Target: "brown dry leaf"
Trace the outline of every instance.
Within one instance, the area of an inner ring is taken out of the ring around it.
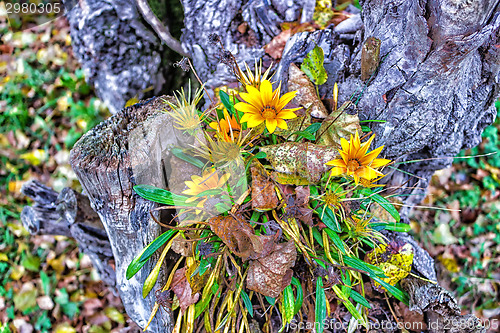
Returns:
[[[179,305],[183,313],[190,305],[194,304],[199,300],[200,294],[198,293],[193,294],[191,287],[186,277],[186,271],[187,267],[183,267],[182,269],[178,269],[174,274],[172,282],[171,289],[177,297],[179,301]]]
[[[207,222],[210,226],[212,231],[227,245],[230,250],[245,261],[249,259],[256,259],[268,255],[275,247],[275,236],[256,236],[253,227],[248,222],[244,220],[242,214],[237,214],[233,216],[219,216],[211,218]]]
[[[251,168],[252,182],[252,189],[251,193],[252,199],[252,209],[259,211],[271,210],[277,207],[279,202],[275,189],[274,183],[272,182],[267,173],[260,163],[256,162],[252,164]]]
[[[272,39],[270,43],[264,46],[264,48],[265,52],[273,58],[276,59],[281,59],[283,51],[285,47],[287,40],[291,37],[292,33],[292,30],[288,29],[283,31]]]
[[[342,105],[339,109],[331,113],[323,122],[318,132],[319,137],[317,141],[318,144],[328,146],[340,148],[340,138],[350,139],[350,135],[355,133],[357,131],[361,132],[361,127],[359,123],[359,119],[357,115],[349,115],[344,111],[352,104],[348,101]]]
[[[310,192],[310,188],[308,187],[299,186],[295,188],[295,197],[289,195],[286,210],[286,214],[294,216],[308,225],[312,227],[314,223],[312,217],[313,210],[308,207]]]
[[[312,184],[319,182],[323,173],[330,168],[324,164],[332,160],[337,159],[339,155],[338,150],[334,147],[321,146],[306,142],[302,143],[287,142],[279,145],[273,145],[262,147],[259,149],[267,154],[266,158],[272,165],[275,171],[286,174],[298,176],[306,179]]]
[[[275,250],[267,256],[251,262],[249,267],[247,279],[247,288],[273,298],[278,297],[285,287],[290,284],[293,272],[290,268],[294,266],[297,254],[293,240],[288,242],[277,245]]]

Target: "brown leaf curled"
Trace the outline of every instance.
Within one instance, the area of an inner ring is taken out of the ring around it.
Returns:
[[[290,284],[293,273],[290,268],[294,266],[297,254],[293,240],[289,242],[278,244],[273,252],[266,256],[251,262],[249,267],[247,279],[247,285],[248,289],[258,292],[266,296],[273,297],[277,297],[283,290],[286,286]]]
[[[273,209],[277,207],[279,202],[275,189],[274,184],[267,174],[264,168],[256,163],[253,163],[251,167],[252,183],[252,209],[259,211],[264,211]]]
[[[186,277],[186,267],[177,270],[174,274],[172,282],[171,289],[179,300],[179,304],[182,312],[184,312],[191,304],[195,304],[199,299],[200,295],[199,293],[192,294],[192,290],[190,285]]]
[[[208,220],[211,230],[227,245],[230,250],[245,261],[248,259],[255,259],[265,256],[275,248],[275,236],[256,236],[254,230],[251,225],[245,220],[241,214],[237,214],[233,216],[220,216],[214,217]]]

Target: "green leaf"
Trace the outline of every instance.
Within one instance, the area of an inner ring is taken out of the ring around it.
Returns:
[[[298,136],[297,141],[301,138],[304,138],[308,140],[313,141],[315,140],[315,135],[312,134],[306,131],[299,131],[292,134],[292,135],[294,134]]]
[[[186,203],[187,197],[174,194],[169,191],[155,187],[156,186],[142,184],[134,186],[134,191],[140,196],[148,200],[163,204],[175,206],[176,205],[189,206],[193,206],[193,204]]]
[[[325,231],[338,249],[344,254],[347,254],[344,245],[344,243],[340,238],[337,233],[332,230],[328,229],[325,229]]]
[[[299,312],[302,306],[303,302],[303,298],[304,298],[303,294],[303,290],[301,285],[299,281],[296,277],[292,277],[292,279],[291,283],[294,285],[295,285],[297,292],[297,296],[294,307],[294,316]]]
[[[374,192],[367,188],[364,188],[361,190],[361,194],[372,199],[376,202],[392,216],[396,221],[396,222],[400,222],[400,217],[399,213],[391,203],[390,201],[389,201],[384,197]]]
[[[253,306],[250,299],[248,294],[242,288],[241,293],[241,297],[246,308],[251,317],[253,317]]]
[[[307,55],[301,65],[301,69],[309,78],[312,81],[317,85],[321,85],[325,83],[327,79],[327,73],[323,65],[324,59],[324,52],[322,48],[316,45]]]
[[[399,232],[408,232],[411,230],[411,226],[409,224],[403,223],[386,223],[384,222],[380,223],[376,222],[378,223],[372,223],[370,224],[371,228],[377,231],[385,229],[386,230],[394,231]]]
[[[312,134],[315,134],[320,128],[322,124],[323,123],[317,122],[319,123],[314,123],[307,127],[304,131],[308,132]]]
[[[361,128],[362,132],[368,133],[366,132],[371,132],[371,128],[370,127],[365,125],[361,125]]]
[[[170,229],[158,237],[152,242],[143,249],[132,261],[129,265],[126,272],[126,278],[129,279],[133,277],[144,265],[155,252],[173,236],[177,233],[177,230]]]
[[[171,149],[172,154],[180,159],[193,165],[201,169],[203,169],[205,165],[203,162],[196,158],[183,152],[183,150],[179,148],[176,147]]]
[[[340,226],[338,222],[335,214],[329,207],[325,207],[324,210],[321,207],[316,210],[317,214],[318,213],[321,220],[327,227],[336,232],[341,232]]]
[[[51,287],[50,283],[50,279],[47,274],[43,271],[41,271],[40,274],[41,281],[43,290],[45,295],[50,296]]]
[[[315,314],[315,322],[319,323],[319,325],[317,325],[317,333],[322,333],[324,328],[323,323],[326,318],[327,314],[326,307],[326,297],[321,277],[320,276],[317,280],[316,287],[316,291]]]
[[[364,262],[357,258],[345,256],[344,258],[344,262],[347,266],[367,272],[370,275],[379,276],[383,276],[384,278],[385,274],[384,271],[378,267],[375,266]]]
[[[265,296],[266,299],[270,305],[275,305],[275,303],[276,299],[268,296]]]
[[[224,91],[220,90],[219,92],[219,96],[222,103],[232,116],[234,113],[234,104],[228,94]]]
[[[283,329],[288,322],[289,324],[292,320],[294,315],[294,304],[295,300],[292,287],[293,286],[289,285],[283,290],[282,306],[283,306]]]
[[[379,283],[384,287],[385,287],[388,292],[396,298],[407,305],[409,304],[409,299],[408,294],[404,291],[396,287],[389,284],[383,280],[376,276],[371,276],[372,280],[373,279]]]
[[[355,290],[351,290],[351,294],[350,296],[355,302],[360,304],[366,307],[367,308],[371,309],[371,306],[365,297],[364,297],[356,291]]]
[[[22,255],[21,265],[28,270],[32,271],[33,272],[37,272],[39,271],[40,263],[40,258],[36,256],[32,256],[30,253],[26,253],[26,255]]]

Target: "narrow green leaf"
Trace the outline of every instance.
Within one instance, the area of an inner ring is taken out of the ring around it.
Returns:
[[[283,294],[282,303],[283,309],[283,327],[288,323],[290,323],[293,318],[294,314],[294,304],[295,300],[292,287],[293,286],[289,285],[284,289]]]
[[[345,256],[344,259],[345,264],[350,267],[358,269],[366,272],[370,275],[378,276],[382,276],[385,277],[385,274],[383,270],[378,267],[375,266],[364,262],[357,258]]]
[[[383,229],[392,231],[401,232],[408,232],[411,230],[411,226],[409,224],[403,223],[386,223],[384,222],[380,223],[376,222],[378,223],[372,223],[370,224],[371,228],[378,231]]]
[[[376,276],[371,276],[372,280],[373,279],[379,283],[384,287],[386,288],[389,293],[399,300],[407,305],[409,304],[409,299],[408,294],[404,291],[396,287],[389,284],[383,280]]]
[[[344,305],[351,314],[356,319],[361,323],[363,324],[364,323],[364,319],[357,309],[355,307],[350,300],[344,300],[343,303]]]
[[[205,165],[202,161],[188,154],[184,153],[182,149],[176,147],[171,149],[172,154],[180,159],[193,165],[201,169],[203,169]]]
[[[145,247],[132,261],[129,265],[126,272],[126,278],[129,279],[135,275],[144,265],[154,253],[174,235],[178,232],[176,230],[171,229],[159,236],[152,242]]]
[[[242,288],[241,293],[241,297],[246,308],[251,317],[253,317],[253,306],[250,299],[248,294]]]
[[[215,332],[220,331],[224,326],[229,318],[229,317],[231,314],[232,313],[227,313],[223,318],[220,323],[215,330]]]
[[[158,188],[154,186],[141,184],[134,186],[134,191],[140,196],[148,200],[156,202],[161,204],[172,205],[193,206],[195,205],[186,203],[187,197],[174,194],[167,190]]]
[[[312,81],[317,85],[321,85],[325,83],[328,76],[323,64],[324,62],[324,52],[322,48],[316,45],[307,55],[301,65],[301,69],[309,78]]]
[[[340,226],[335,215],[335,214],[329,207],[325,207],[323,213],[323,207],[320,207],[316,209],[316,210],[322,222],[329,228],[337,232],[341,232]]]
[[[319,130],[322,124],[323,123],[317,122],[319,123],[314,123],[307,127],[304,131],[309,133],[314,134]]]
[[[297,138],[297,139],[304,138],[308,140],[313,141],[315,140],[315,135],[310,133],[306,131],[299,131],[292,134],[292,135],[294,134],[301,138]]]
[[[164,244],[172,238],[178,231],[178,230],[177,230],[172,229],[168,230],[158,237],[146,247],[144,252],[140,257],[139,261],[147,261],[153,254],[155,252]]]
[[[399,213],[391,203],[391,202],[387,200],[387,199],[380,195],[371,191],[371,190],[367,188],[362,188],[361,192],[364,196],[369,197],[376,202],[385,210],[398,222],[400,221],[400,217]]]
[[[300,282],[296,277],[292,277],[292,281],[291,283],[296,287],[297,295],[297,296],[294,307],[294,316],[299,312],[303,304],[303,298],[304,298],[302,286],[301,286]]]
[[[366,299],[365,297],[364,297],[356,291],[355,290],[351,290],[351,294],[350,296],[355,302],[360,304],[366,307],[371,309],[371,305],[370,304]]]
[[[323,323],[326,318],[327,314],[326,303],[326,297],[321,277],[318,277],[316,285],[316,291],[315,314],[315,322],[318,323],[317,328],[317,333],[322,333],[324,329]]]
[[[325,231],[328,235],[335,245],[344,255],[347,254],[344,246],[344,242],[343,242],[335,231],[329,229],[325,229]]]

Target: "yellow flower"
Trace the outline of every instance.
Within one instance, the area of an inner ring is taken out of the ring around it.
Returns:
[[[389,163],[391,160],[377,158],[384,146],[382,146],[368,153],[368,149],[375,136],[374,134],[369,140],[362,144],[361,144],[358,132],[357,131],[353,139],[352,134],[349,142],[343,138],[341,138],[341,144],[342,148],[339,152],[342,158],[327,162],[326,165],[334,166],[331,171],[331,176],[338,176],[344,174],[353,177],[356,184],[358,184],[361,178],[365,179],[369,181],[385,175],[376,169]]]
[[[258,89],[262,81],[267,80],[271,67],[266,70],[262,76],[262,61],[261,59],[259,65],[257,65],[257,60],[255,60],[255,74],[251,71],[245,61],[244,64],[247,74],[246,76],[243,71],[239,68],[239,81],[245,86],[252,86]]]
[[[372,241],[376,240],[381,243],[386,243],[386,237],[378,231],[375,230],[370,226],[373,216],[366,218],[359,218],[355,216],[350,216],[352,217],[346,219],[346,223],[348,228],[348,233],[350,237],[355,239],[360,238],[366,238]]]
[[[208,125],[217,131],[217,134],[219,138],[226,142],[233,142],[237,140],[241,131],[241,127],[237,120],[234,116],[229,116],[226,110],[224,110],[224,119],[220,119],[219,122],[212,122]]]
[[[298,116],[293,112],[301,108],[287,109],[283,108],[296,96],[296,91],[286,93],[280,99],[280,87],[273,91],[271,82],[265,79],[261,84],[259,90],[249,84],[246,88],[248,93],[241,93],[240,95],[246,103],[242,102],[235,104],[235,109],[245,113],[239,121],[246,122],[248,127],[255,127],[264,122],[269,132],[273,133],[277,127],[287,130],[287,125],[284,119],[292,119]]]
[[[183,88],[175,95],[176,103],[172,103],[167,100],[163,101],[170,106],[171,110],[169,113],[172,117],[177,125],[175,128],[186,131],[192,134],[198,129],[205,115],[199,116],[196,106],[203,96],[203,87],[199,88],[195,93],[193,100],[191,102],[191,86],[189,86],[187,97]]]
[[[222,193],[223,186],[227,181],[231,174],[227,173],[220,177],[215,169],[206,169],[202,174],[202,176],[194,175],[191,176],[191,181],[185,181],[185,183],[188,188],[181,193],[192,196],[185,202],[192,202],[197,200],[202,199],[196,206],[202,208],[204,204],[207,199],[207,195],[202,196],[198,197],[197,195],[203,192],[210,190],[217,189],[221,189]],[[195,212],[199,214],[199,211]]]

